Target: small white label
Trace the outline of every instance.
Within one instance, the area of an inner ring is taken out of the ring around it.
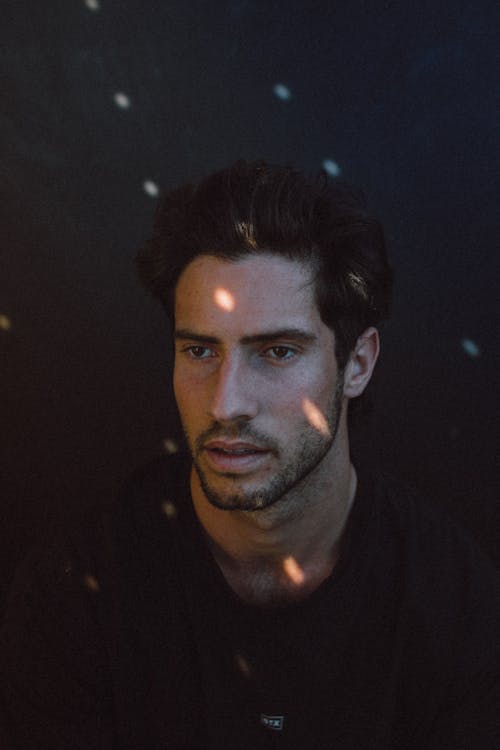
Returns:
[[[260,720],[263,725],[267,728],[277,731],[281,731],[283,729],[284,717],[282,716],[270,716],[263,714],[261,714]]]

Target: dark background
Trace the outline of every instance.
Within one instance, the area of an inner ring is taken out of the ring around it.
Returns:
[[[376,409],[356,438],[364,450],[447,506],[472,531],[487,554],[500,564],[498,486],[498,242],[500,86],[499,3],[356,1],[318,2],[93,0],[55,1],[16,0],[2,5],[1,50],[1,238],[0,318],[2,505],[2,591],[26,548],[55,526],[73,523],[92,501],[108,502],[132,469],[164,450],[163,441],[178,432],[170,385],[167,327],[161,309],[138,287],[132,258],[150,230],[155,200],[143,187],[148,179],[163,190],[241,158],[261,158],[316,171],[327,158],[339,165],[342,178],[365,189],[370,209],[383,220],[397,281],[393,320],[386,328],[376,382]],[[115,104],[117,92],[129,97],[128,108]],[[287,86],[289,98],[278,97],[275,85]]]

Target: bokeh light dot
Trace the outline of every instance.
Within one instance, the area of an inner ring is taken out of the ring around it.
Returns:
[[[11,321],[9,317],[3,314],[0,314],[0,330],[8,331],[11,329],[12,325]]]
[[[114,101],[117,106],[122,109],[128,109],[131,105],[131,101],[129,97],[125,93],[121,92],[117,92],[114,96]]]
[[[84,0],[85,4],[87,8],[93,11],[97,11],[100,10],[100,4],[98,0]]]
[[[157,197],[159,194],[159,189],[157,184],[150,180],[146,180],[143,184],[143,188],[146,193],[147,194],[152,197]]]
[[[175,519],[177,515],[177,510],[174,504],[170,501],[164,501],[161,506],[164,514],[169,520]]]
[[[171,438],[166,438],[163,442],[163,447],[166,453],[170,454],[171,455],[177,453],[179,449],[179,447],[176,441]]]
[[[171,456],[175,453],[179,453],[179,446],[177,442],[172,438],[166,438],[163,442],[163,450]]]
[[[478,358],[480,355],[480,351],[479,346],[472,340],[465,337],[462,341],[462,347],[465,352],[472,358]]]
[[[84,582],[87,588],[95,592],[99,592],[100,588],[99,584],[97,580],[94,576],[90,574],[86,574],[84,577]]]
[[[285,85],[280,82],[273,87],[273,91],[276,97],[284,101],[291,99],[291,92],[289,88]]]
[[[330,159],[325,159],[322,164],[323,168],[327,173],[329,175],[333,177],[337,177],[341,174],[341,170],[338,164],[334,161]]]
[[[238,669],[245,678],[249,678],[251,676],[252,672],[251,668],[246,658],[240,654],[236,654],[235,658],[236,664]]]

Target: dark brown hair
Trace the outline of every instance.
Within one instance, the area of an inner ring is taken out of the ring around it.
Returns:
[[[172,321],[175,287],[184,268],[198,255],[208,254],[228,260],[236,260],[247,255],[270,253],[309,264],[313,270],[317,304],[322,319],[335,333],[338,366],[343,369],[359,335],[369,326],[376,325],[390,314],[392,275],[387,259],[383,231],[379,222],[367,214],[361,196],[351,188],[331,181],[324,172],[311,179],[295,169],[258,162],[238,161],[228,168],[208,176],[196,184],[189,184],[168,192],[158,203],[152,237],[138,253],[137,262],[140,277],[147,290],[160,299]]]

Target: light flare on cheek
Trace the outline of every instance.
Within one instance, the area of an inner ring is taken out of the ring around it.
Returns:
[[[283,560],[283,568],[285,572],[288,577],[294,584],[298,586],[304,583],[305,576],[304,572],[295,559],[291,555]]]
[[[326,418],[318,407],[308,398],[304,398],[302,402],[302,409],[304,414],[311,425],[320,433],[325,437],[330,438],[331,434]]]
[[[214,290],[214,300],[218,307],[225,311],[230,312],[234,311],[236,305],[236,301],[234,295],[226,289],[219,287]]]

